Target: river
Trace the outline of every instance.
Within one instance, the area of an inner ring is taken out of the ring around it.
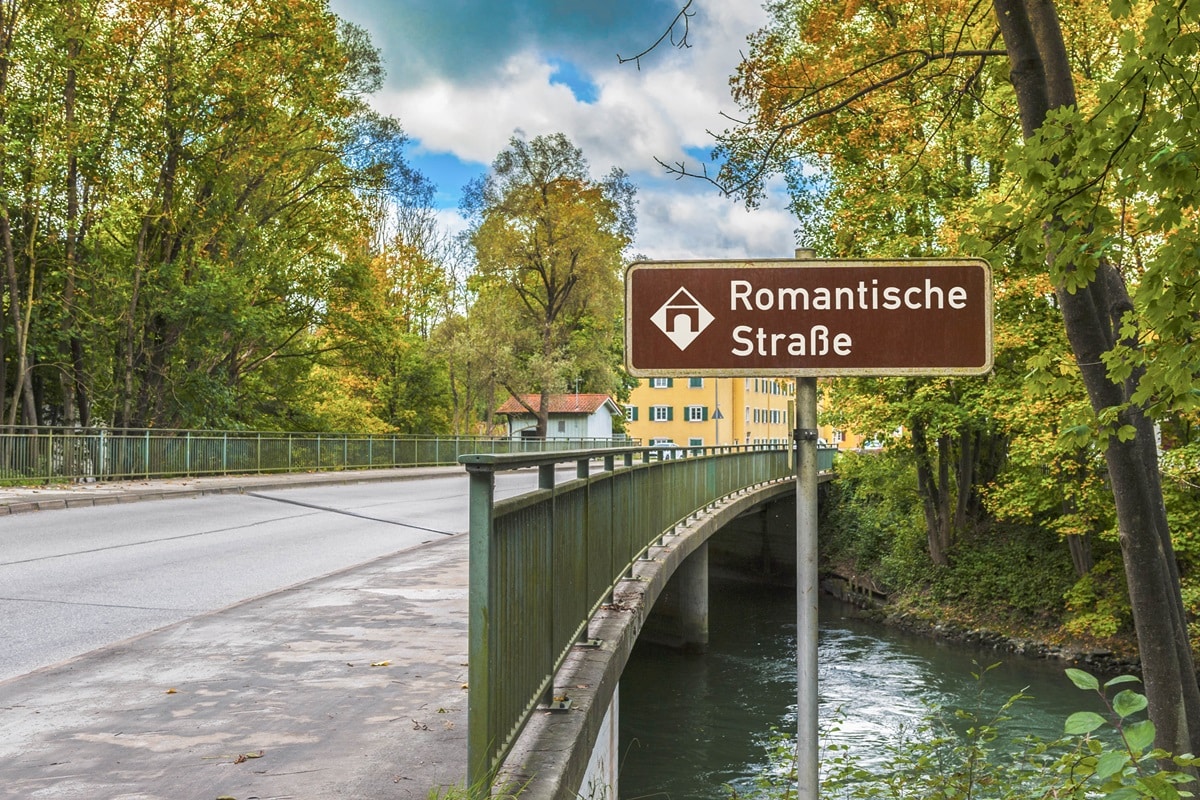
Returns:
[[[666,647],[638,644],[624,673],[620,691],[620,796],[626,800],[715,800],[728,797],[727,784],[745,790],[767,763],[765,744],[771,729],[795,731],[796,678],[794,590],[713,577],[710,583],[710,650],[704,656],[688,656]],[[931,706],[994,710],[1022,689],[1033,698],[1017,705],[1020,731],[1049,739],[1061,734],[1064,719],[1075,710],[1097,710],[1096,701],[1069,682],[1061,664],[960,647],[905,634],[855,616],[855,609],[828,598],[821,601],[818,650],[821,744],[846,744],[861,762],[869,763],[880,755],[879,745],[921,721]],[[979,680],[972,676],[999,662]]]

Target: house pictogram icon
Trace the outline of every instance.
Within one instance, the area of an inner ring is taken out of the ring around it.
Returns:
[[[715,318],[686,288],[680,287],[651,317],[652,322],[681,350],[685,350]]]

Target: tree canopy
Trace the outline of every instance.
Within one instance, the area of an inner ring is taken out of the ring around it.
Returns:
[[[772,22],[756,35],[732,86],[745,118],[717,137],[716,155],[724,164],[713,182],[753,206],[771,175],[784,175],[807,243],[826,256],[983,255],[993,263],[998,298],[996,371],[986,379],[891,387],[879,381],[837,384],[840,413],[856,410],[883,430],[906,425],[925,501],[931,555],[939,560],[978,496],[990,503],[991,514],[1029,515],[1057,504],[1062,534],[1112,533],[1120,540],[1154,721],[1163,747],[1184,753],[1200,746],[1200,708],[1174,546],[1192,531],[1171,533],[1158,466],[1156,427],[1180,457],[1173,467],[1195,473],[1197,294],[1193,254],[1197,243],[1195,86],[1200,70],[1200,3],[1092,3],[998,0],[991,6],[950,0],[919,4],[782,0],[771,5]],[[869,407],[880,396],[889,398],[888,411]],[[1086,548],[1079,547],[1076,564],[1087,569]]]
[[[527,409],[538,418],[537,436],[545,436],[550,394],[578,381],[584,391],[610,391],[619,382],[621,286],[624,253],[634,234],[634,189],[623,172],[615,168],[600,182],[591,178],[582,152],[561,133],[527,140],[513,136],[507,149],[498,155],[489,174],[470,187],[463,205],[471,217],[470,239],[478,262],[472,284],[477,296],[472,312],[476,324],[489,331],[486,337],[504,354],[490,363],[494,380],[516,399],[531,391],[541,395],[539,407]]]
[[[176,426],[245,425],[276,419],[321,349],[316,331],[329,324],[330,298],[352,291],[362,268],[357,241],[368,234],[362,198],[385,187],[397,192],[415,176],[404,171],[400,126],[369,111],[364,95],[379,86],[380,61],[365,32],[335,18],[322,0],[275,3],[3,0],[0,7],[0,238],[6,321],[0,365],[5,422]]]

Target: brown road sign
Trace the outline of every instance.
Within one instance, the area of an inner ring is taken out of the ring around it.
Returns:
[[[867,375],[978,375],[992,368],[992,294],[990,266],[980,259],[871,261],[791,260],[638,262],[625,274],[626,364],[634,376],[693,374],[718,376],[787,375],[808,376]]]

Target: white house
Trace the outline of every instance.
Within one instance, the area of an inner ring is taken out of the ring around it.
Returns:
[[[578,438],[609,439],[613,438],[613,417],[623,413],[612,398],[604,394],[555,394],[549,396],[549,412],[547,438]],[[508,433],[511,438],[534,435],[537,424],[536,416],[531,413],[515,398],[511,397],[495,411],[508,417]],[[522,396],[528,407],[539,408],[540,395],[532,394]]]

